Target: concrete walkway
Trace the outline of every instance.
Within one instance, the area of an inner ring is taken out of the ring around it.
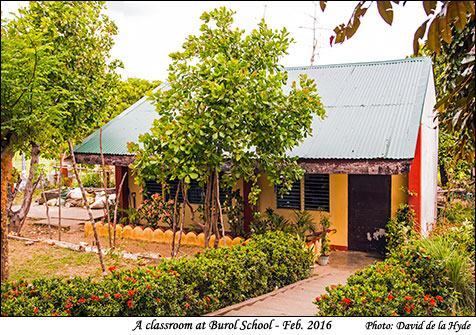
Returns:
[[[89,221],[89,214],[85,208],[77,207],[67,207],[61,206],[61,226],[64,228],[69,228],[71,232],[79,230],[79,226]],[[46,206],[42,205],[32,204],[28,213],[27,218],[35,220],[35,224],[44,225],[48,224],[46,213]],[[58,225],[59,211],[57,206],[50,206],[49,209],[50,222],[52,226],[57,227]],[[103,209],[91,209],[93,216],[96,221],[104,216],[104,212]],[[21,206],[13,206],[12,209],[16,210]]]
[[[207,316],[315,316],[317,311],[316,306],[312,303],[316,296],[326,293],[325,288],[327,286],[340,283],[345,284],[348,277],[357,270],[382,259],[374,255],[361,252],[349,251],[335,251],[330,254],[329,264],[325,266],[316,265],[313,271],[313,276],[307,279],[282,288],[264,295],[222,309],[206,315]]]

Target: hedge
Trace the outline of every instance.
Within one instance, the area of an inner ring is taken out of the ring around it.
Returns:
[[[108,276],[102,280],[96,282],[89,278],[85,279],[78,277],[64,280],[56,279],[37,279],[30,283],[23,281],[2,283],[2,314],[9,316],[48,316],[52,315],[91,316],[182,316],[201,315],[265,293],[308,277],[314,260],[311,251],[304,247],[302,242],[289,234],[278,232],[269,232],[263,235],[256,236],[251,240],[230,248],[208,249],[199,252],[193,257],[185,257],[173,260],[165,260],[157,265],[119,271],[111,266]]]

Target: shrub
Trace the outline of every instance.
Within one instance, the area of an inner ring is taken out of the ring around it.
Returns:
[[[164,224],[169,225],[167,226],[172,227],[173,220],[174,206],[174,200],[169,200],[167,201],[164,199],[157,193],[150,195],[150,198],[146,199],[138,206],[137,210],[138,214],[138,218],[144,220],[147,226],[152,226],[150,227],[156,228]]]
[[[107,278],[96,282],[78,277],[66,280],[52,279],[38,279],[29,284],[23,281],[15,283],[9,282],[2,284],[2,298],[1,307],[3,315],[14,316],[58,315],[87,316],[180,316],[201,315],[226,306],[271,291],[277,286],[283,286],[307,277],[313,260],[310,253],[299,239],[281,232],[269,232],[262,236],[257,236],[252,240],[230,248],[208,249],[197,253],[194,258],[188,257],[171,260],[165,260],[158,265],[128,270],[118,271],[111,267]]]
[[[411,206],[407,204],[401,204],[398,209],[395,216],[390,219],[386,226],[387,233],[386,236],[386,247],[388,252],[395,250],[398,246],[406,244],[416,239],[417,235],[415,229],[415,213]]]
[[[407,315],[411,316],[432,315],[445,315],[440,305],[442,297],[434,297],[425,294],[424,290],[401,265],[384,262],[379,262],[374,265],[368,266],[352,275],[348,278],[347,285],[334,285],[326,288],[327,293],[316,298],[314,302],[319,310],[317,315],[324,316],[390,316]]]
[[[465,255],[460,250],[457,244],[444,236],[436,236],[432,238],[419,240],[411,245],[403,246],[398,250],[391,254],[391,261],[399,263],[406,267],[411,275],[424,287],[427,294],[445,297],[445,309],[449,315],[456,314],[474,314],[475,283],[474,280],[474,263]]]
[[[97,173],[88,173],[81,176],[81,180],[83,184],[84,187],[89,187],[98,188],[103,187],[103,181],[99,172]]]
[[[310,212],[306,210],[302,211],[294,211],[292,220],[288,220],[283,216],[277,213],[271,208],[267,208],[262,216],[256,218],[251,224],[251,231],[255,234],[263,234],[268,231],[280,231],[293,234],[304,240],[310,235],[315,234],[315,223]]]

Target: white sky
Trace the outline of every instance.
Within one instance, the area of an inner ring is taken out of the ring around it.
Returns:
[[[312,1],[218,1],[212,2],[164,1],[107,1],[107,14],[117,24],[119,32],[115,37],[115,45],[112,50],[112,58],[122,60],[126,69],[118,71],[124,78],[135,77],[151,80],[166,80],[167,70],[170,61],[169,54],[181,50],[181,46],[188,35],[198,35],[202,22],[199,18],[204,11],[209,11],[217,7],[224,6],[237,12],[234,17],[236,26],[248,32],[255,28],[263,16],[270,27],[276,29],[286,27],[296,42],[289,47],[289,55],[282,59],[281,64],[285,66],[305,66],[310,65],[312,46],[312,31],[314,6]],[[361,25],[354,37],[341,45],[329,47],[329,39],[335,26],[348,21],[357,2],[353,1],[329,1],[325,13],[317,7],[318,27],[323,28],[317,31],[319,49],[313,65],[348,63],[400,59],[413,53],[413,36],[416,30],[426,18],[421,1],[408,1],[405,7],[394,5],[394,21],[391,27],[380,18],[375,3],[362,20]],[[20,5],[25,6],[27,2],[11,1],[1,1],[3,15],[17,9]]]

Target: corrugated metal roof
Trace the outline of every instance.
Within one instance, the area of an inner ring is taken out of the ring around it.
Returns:
[[[286,68],[289,77],[288,85],[284,87],[285,92],[289,90],[292,81],[299,82],[298,75],[305,74],[316,81],[318,93],[321,97],[326,113],[326,118],[322,120],[316,117],[313,121],[313,136],[308,136],[301,144],[291,151],[290,155],[303,158],[326,159],[371,159],[375,158],[394,159],[413,159],[427,86],[431,71],[431,58],[411,58],[401,60],[363,63]],[[103,127],[103,150],[104,154],[128,155],[126,146],[127,142],[137,142],[139,134],[147,132],[157,115],[154,106],[147,99],[143,98]],[[74,149],[78,153],[99,153],[99,130]]]

